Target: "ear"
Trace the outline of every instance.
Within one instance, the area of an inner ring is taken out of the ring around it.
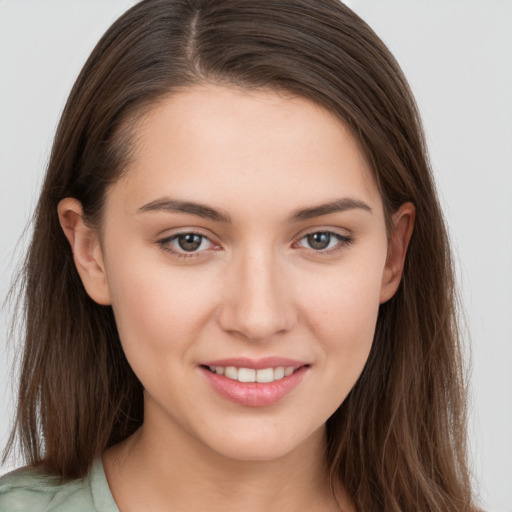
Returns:
[[[396,292],[401,280],[407,250],[413,231],[415,216],[415,207],[410,201],[402,205],[392,216],[392,232],[388,244],[388,252],[381,285],[380,304],[388,301]]]
[[[84,286],[89,296],[96,302],[103,305],[111,304],[110,292],[107,280],[100,241],[97,231],[88,226],[84,219],[82,205],[76,198],[65,198],[58,203],[58,214],[61,226],[71,246],[75,264]]]

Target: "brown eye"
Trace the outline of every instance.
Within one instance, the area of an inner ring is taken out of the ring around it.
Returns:
[[[177,236],[177,241],[180,248],[185,251],[189,252],[196,251],[200,247],[202,242],[205,237],[194,233],[188,233],[186,234]]]
[[[307,241],[309,245],[312,249],[319,250],[323,250],[329,247],[332,237],[331,233],[325,232],[318,232],[307,235]]]
[[[344,236],[338,233],[331,231],[317,231],[305,235],[299,240],[297,245],[302,248],[309,249],[318,252],[330,253],[353,243],[353,239],[348,236]]]
[[[192,232],[184,232],[158,241],[158,245],[163,249],[181,257],[192,256],[197,256],[204,252],[214,248],[214,244],[204,235]]]

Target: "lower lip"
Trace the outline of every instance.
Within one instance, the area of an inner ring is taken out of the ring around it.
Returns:
[[[212,372],[204,367],[199,367],[208,380],[212,387],[222,396],[228,400],[237,404],[250,407],[263,407],[271,405],[279,401],[294,390],[299,384],[309,367],[303,366],[298,369],[292,374],[279,380],[268,383],[243,383]]]

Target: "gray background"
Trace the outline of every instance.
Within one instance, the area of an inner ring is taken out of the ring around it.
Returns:
[[[432,160],[454,245],[468,328],[466,346],[472,355],[470,439],[476,486],[486,510],[498,512],[512,512],[512,113],[512,0],[351,0],[348,4],[365,19],[386,42],[401,64],[415,92],[425,124]],[[33,209],[58,118],[73,81],[96,41],[116,17],[134,2],[123,0],[0,0],[0,301],[6,295],[12,275],[23,252],[24,242],[18,241]],[[0,316],[0,446],[5,443],[12,414],[12,392],[8,382],[13,350],[7,348],[8,308]],[[0,468],[0,474],[13,467],[13,463]]]

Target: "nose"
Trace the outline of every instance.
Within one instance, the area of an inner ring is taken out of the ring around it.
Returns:
[[[291,330],[297,320],[297,316],[293,302],[293,294],[282,266],[278,264],[277,257],[268,250],[253,251],[246,255],[242,255],[231,263],[225,280],[224,295],[219,316],[219,322],[222,329],[232,334],[250,341],[269,341],[276,335],[283,334]]]

